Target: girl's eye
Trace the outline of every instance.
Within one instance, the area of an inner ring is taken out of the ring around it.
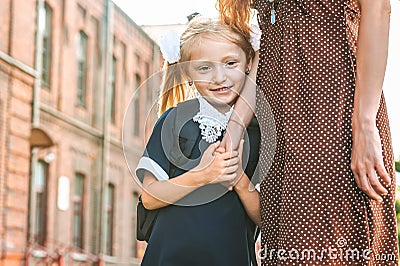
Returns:
[[[238,63],[239,62],[233,61],[229,61],[225,64],[229,67],[235,67]]]
[[[211,69],[209,66],[200,66],[198,69],[198,70],[203,71],[207,71]]]

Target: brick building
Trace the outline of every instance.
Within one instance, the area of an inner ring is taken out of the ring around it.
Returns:
[[[161,58],[157,44],[121,10],[109,0],[1,0],[0,5],[0,217],[0,265],[35,265],[40,262],[47,263],[42,265],[89,265],[100,262],[111,265],[137,265],[145,245],[135,240],[136,220],[135,206],[140,188],[133,180],[126,165],[123,153],[122,136],[124,112],[135,89],[153,73],[161,69]],[[127,116],[132,122],[124,132],[128,143],[131,165],[140,157],[144,144],[145,130],[150,130],[151,123],[145,126],[145,119],[157,95],[158,77],[151,84],[134,95],[132,105]]]

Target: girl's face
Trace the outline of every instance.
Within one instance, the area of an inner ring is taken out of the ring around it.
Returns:
[[[245,71],[250,68],[251,62],[247,63],[247,57],[243,50],[237,45],[231,42],[222,40],[213,40],[209,38],[201,38],[200,44],[192,50],[191,55],[188,73],[190,78],[194,83],[198,92],[219,110],[225,112],[236,100],[245,82]]]

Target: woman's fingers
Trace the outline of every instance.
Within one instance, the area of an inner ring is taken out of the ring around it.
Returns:
[[[388,191],[384,186],[384,184],[389,185],[391,181],[390,178],[382,164],[378,164],[375,166],[367,163],[361,164],[357,163],[353,163],[351,168],[354,174],[355,179],[358,186],[366,195],[373,199],[378,201],[382,201],[382,196],[387,195]],[[382,182],[380,182],[378,177],[381,177]]]
[[[353,142],[351,164],[351,169],[354,174],[357,184],[364,193],[375,200],[381,201],[382,197],[389,193],[385,186],[390,186],[391,180],[383,164],[382,151],[382,145],[377,128],[375,125],[373,129],[367,130],[353,130]]]
[[[372,169],[368,174],[368,179],[369,183],[374,191],[378,194],[382,196],[386,195],[388,192],[383,185],[379,182],[378,177],[375,171],[375,170]]]
[[[357,184],[360,189],[361,190],[368,196],[373,199],[378,201],[382,201],[382,196],[386,195],[388,192],[384,186],[379,181],[378,177],[375,171],[374,170],[366,171],[356,171],[356,169],[352,172],[354,172],[354,176]]]
[[[391,183],[391,179],[384,166],[382,160],[376,165],[375,169],[378,176],[381,177],[382,180],[388,187]]]
[[[366,173],[362,173],[364,174],[355,174],[355,178],[358,186],[366,195],[373,199],[378,201],[382,201],[382,197],[378,194],[376,192],[372,187],[370,184],[367,176]]]

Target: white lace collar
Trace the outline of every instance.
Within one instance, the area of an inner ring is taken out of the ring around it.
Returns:
[[[199,102],[200,108],[199,112],[193,117],[193,121],[198,122],[201,130],[202,139],[209,143],[213,143],[221,136],[222,132],[226,129],[228,122],[233,110],[233,105],[229,111],[224,114],[220,112],[207,101],[207,100],[200,96],[197,97]]]

